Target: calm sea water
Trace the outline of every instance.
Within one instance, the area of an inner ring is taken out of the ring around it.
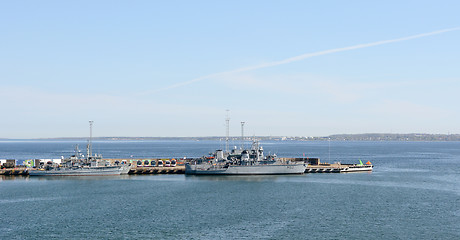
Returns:
[[[201,177],[178,175],[155,175],[104,177],[4,177],[0,179],[0,239],[199,239],[460,239],[460,142],[307,142],[287,141],[283,142],[262,142],[266,152],[274,152],[283,157],[320,157],[323,162],[357,163],[359,159],[372,162],[375,166],[373,173],[327,174],[308,174],[299,176]],[[186,157],[198,157],[223,146],[222,142],[204,141],[141,141],[112,142],[94,142],[94,149],[108,158]],[[56,158],[71,155],[74,144],[79,143],[84,147],[85,142],[57,141],[0,141],[0,158],[14,158],[20,160],[32,158]]]

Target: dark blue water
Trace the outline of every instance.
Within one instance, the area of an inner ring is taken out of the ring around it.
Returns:
[[[0,239],[130,239],[135,238],[158,239],[356,239],[460,239],[460,142],[330,142],[307,142],[281,142],[262,142],[266,152],[274,152],[283,157],[320,157],[323,162],[357,163],[359,159],[372,162],[375,166],[373,173],[333,174],[310,174],[299,176],[199,177],[179,175],[152,175],[109,177],[63,177],[59,178],[3,177],[0,183]],[[94,148],[108,158],[146,157],[198,157],[223,146],[221,142],[205,141],[161,141],[115,142],[94,142]],[[32,158],[57,158],[71,154],[75,142],[25,141],[0,141],[0,158],[13,158],[21,160]]]

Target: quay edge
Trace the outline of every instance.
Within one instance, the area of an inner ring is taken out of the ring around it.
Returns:
[[[285,162],[296,162],[298,163],[303,162],[305,165],[305,173],[339,173],[362,172],[371,172],[373,169],[373,165],[367,164],[362,165],[358,164],[347,164],[335,163],[331,164],[327,163],[321,163],[319,158],[281,158],[279,159]],[[186,164],[193,159],[181,159],[177,166],[151,166],[137,165],[137,161],[144,161],[147,159],[127,159],[132,165],[128,174],[132,175],[143,174],[185,174],[185,164]],[[4,168],[0,169],[0,175],[11,176],[27,176],[29,168],[16,166],[12,168]],[[120,162],[125,159],[105,159],[113,163]],[[155,161],[164,160],[167,158],[149,158],[150,161]]]

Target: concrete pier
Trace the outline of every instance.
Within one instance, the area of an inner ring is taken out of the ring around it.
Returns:
[[[305,173],[337,173],[358,172],[368,172],[372,171],[373,167],[373,165],[367,165],[369,164],[364,165],[354,164],[345,164],[335,163],[333,164],[327,164],[311,165],[307,165],[306,168]]]
[[[168,159],[151,158],[149,159],[104,159],[114,165],[119,164],[129,164],[131,168],[128,174],[185,174],[185,164],[192,159],[181,159],[175,160],[174,158]],[[369,164],[347,164],[335,163],[331,164],[327,163],[321,163],[319,158],[280,158],[282,162],[286,162],[301,164],[305,164],[305,173],[336,173],[359,172],[369,172],[373,170],[373,165]],[[28,175],[28,168],[20,166],[22,167],[8,168],[4,168],[0,169],[0,175],[10,176],[17,175]],[[167,161],[172,163],[173,159],[177,165],[164,165]],[[160,166],[159,162],[162,162]]]
[[[320,158],[280,158],[281,161],[288,162],[305,163],[306,167],[305,173],[336,173],[359,172],[369,172],[373,170],[373,164],[347,164],[335,163],[331,164],[327,163],[321,163]]]
[[[184,174],[185,172],[185,166],[165,167],[149,167],[133,166],[129,172],[128,174]]]

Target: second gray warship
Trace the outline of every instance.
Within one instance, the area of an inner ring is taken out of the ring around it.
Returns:
[[[279,160],[275,154],[264,156],[263,148],[260,146],[258,141],[254,140],[250,149],[246,150],[242,148],[238,149],[234,148],[231,152],[224,152],[223,150],[219,150],[207,157],[203,157],[192,161],[186,165],[185,174],[190,175],[274,175],[297,174],[303,174],[305,170],[305,165],[292,162],[283,162]]]

